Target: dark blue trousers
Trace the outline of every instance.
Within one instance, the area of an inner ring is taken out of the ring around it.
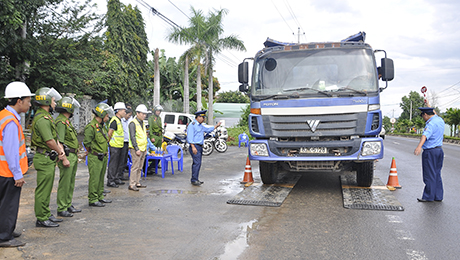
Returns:
[[[192,157],[193,161],[191,169],[192,169],[192,173],[191,182],[199,181],[199,172],[201,167],[202,157],[202,146],[198,145],[195,145],[195,146],[197,150],[197,155],[193,154],[192,148],[190,145],[189,150],[190,154]]]
[[[423,151],[422,156],[422,161],[423,179],[425,186],[422,198],[428,201],[439,200],[443,200],[443,187],[441,175],[441,171],[443,164],[444,154],[442,148],[434,148],[432,149],[428,149]]]

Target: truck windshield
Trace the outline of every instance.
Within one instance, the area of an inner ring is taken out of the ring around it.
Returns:
[[[336,49],[321,49],[290,51],[283,51],[273,52],[256,61],[254,65],[253,77],[252,96],[262,98],[266,96],[274,97],[278,95],[286,96],[296,92],[301,96],[316,95],[326,96],[324,92],[328,93],[337,92],[346,92],[350,95],[358,95],[362,94],[367,95],[368,92],[374,92],[378,90],[375,62],[373,57],[372,50],[360,48],[338,48]]]

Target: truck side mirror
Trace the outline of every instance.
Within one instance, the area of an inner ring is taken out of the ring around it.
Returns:
[[[244,84],[245,82],[247,85],[248,81],[248,62],[242,62],[244,63],[240,63],[238,67],[238,80],[239,82]]]
[[[381,67],[380,71],[382,74],[382,80],[385,81],[390,81],[394,79],[394,67],[393,60],[388,58],[382,58],[381,61]]]
[[[247,84],[243,84],[239,86],[239,91],[242,92],[248,92],[249,90],[249,86]]]

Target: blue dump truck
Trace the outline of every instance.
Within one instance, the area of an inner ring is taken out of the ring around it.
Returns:
[[[372,185],[374,170],[374,160],[383,158],[383,140],[379,135],[382,125],[382,114],[380,108],[380,92],[387,88],[394,75],[393,61],[386,57],[386,52],[382,50],[374,50],[365,42],[365,33],[361,32],[339,42],[317,42],[301,44],[284,43],[269,39],[264,43],[265,47],[256,54],[254,58],[247,58],[238,66],[238,75],[241,91],[250,93],[249,131],[254,139],[249,144],[249,159],[258,161],[261,179],[264,184],[276,183],[281,167],[291,172],[325,171],[356,171],[358,186],[368,187]],[[249,64],[246,60],[253,60],[253,67],[249,86]],[[376,64],[375,52],[381,55],[380,66]],[[379,87],[379,80],[384,81],[383,87]]]

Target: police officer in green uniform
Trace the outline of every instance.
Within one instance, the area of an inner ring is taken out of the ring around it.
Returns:
[[[85,137],[83,142],[87,150],[89,175],[88,192],[89,206],[100,207],[104,207],[106,203],[111,203],[112,201],[104,198],[104,176],[106,171],[107,165],[108,144],[107,133],[104,127],[104,123],[108,121],[110,110],[113,114],[113,109],[105,103],[99,103],[93,110],[95,117],[85,128],[84,133]]]
[[[57,139],[57,131],[51,114],[56,106],[56,100],[61,100],[61,95],[55,89],[45,87],[37,90],[33,103],[39,106],[35,114],[32,124],[32,139],[31,141],[32,147],[36,147],[36,153],[33,160],[34,165],[37,172],[37,186],[35,190],[35,214],[37,219],[36,224],[37,227],[57,227],[60,225],[54,222],[61,222],[63,219],[57,219],[51,214],[49,206],[51,193],[53,185],[55,174],[56,159],[58,158],[62,163],[64,167],[69,167],[70,164],[65,155],[64,149]]]
[[[77,133],[73,125],[69,120],[73,115],[75,108],[79,108],[80,106],[79,102],[75,99],[71,97],[65,97],[58,101],[58,103],[55,110],[60,113],[59,116],[55,120],[59,141],[63,145],[66,156],[70,163],[70,167],[64,167],[63,162],[58,162],[58,166],[60,171],[60,175],[59,184],[57,192],[57,201],[58,209],[57,207],[58,216],[65,217],[72,217],[74,213],[81,212],[81,209],[77,209],[72,205],[72,201],[75,183],[75,179],[78,163],[77,151],[78,153],[78,144]]]
[[[160,117],[161,112],[163,111],[163,107],[160,105],[156,105],[154,108],[154,112],[148,119],[150,134],[149,132],[149,137],[152,143],[157,147],[161,147],[162,142],[163,138],[163,126],[162,121]]]

